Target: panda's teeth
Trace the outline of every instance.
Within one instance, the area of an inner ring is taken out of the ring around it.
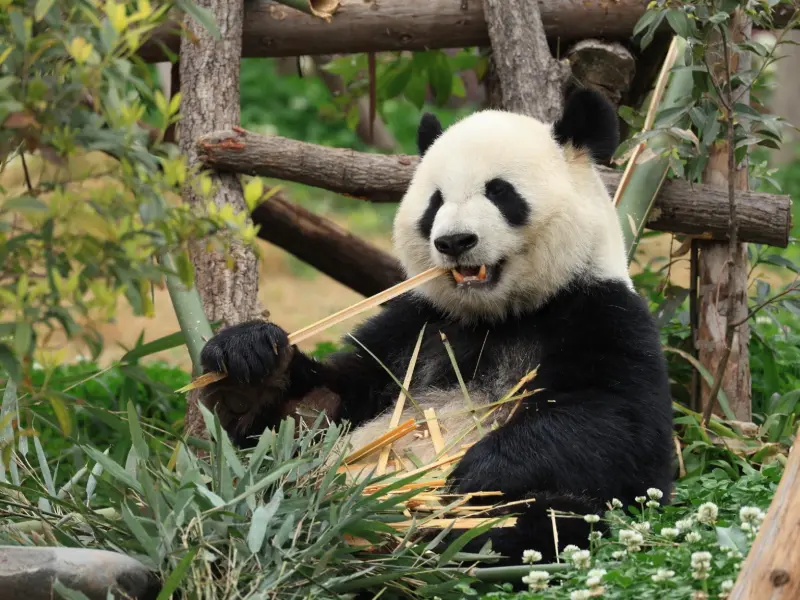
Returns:
[[[457,269],[452,269],[452,273],[454,278],[457,283],[461,283],[465,280],[464,276],[459,273]]]
[[[485,264],[480,266],[480,269],[477,278],[480,281],[485,281],[487,276],[487,271],[486,266]]]

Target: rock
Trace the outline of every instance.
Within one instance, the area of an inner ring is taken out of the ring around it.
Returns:
[[[67,587],[83,593],[91,600],[106,600],[108,591],[112,592],[115,598],[143,600],[155,600],[161,588],[161,584],[155,574],[136,559],[110,551],[60,547],[40,547],[0,546],[0,600],[54,600],[61,597],[52,587],[56,579]]]

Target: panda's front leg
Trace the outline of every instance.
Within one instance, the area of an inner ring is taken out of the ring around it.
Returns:
[[[203,389],[199,399],[217,415],[222,426],[236,446],[250,448],[265,429],[277,427],[282,419],[294,412],[299,404],[311,403],[318,409],[325,410],[333,420],[338,416],[339,396],[325,387],[325,366],[306,356],[294,346],[290,345],[285,331],[275,324],[258,321],[251,321],[226,328],[207,342],[201,354],[201,361],[204,372],[227,372],[227,377]]]

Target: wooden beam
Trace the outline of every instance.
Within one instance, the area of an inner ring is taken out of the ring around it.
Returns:
[[[333,222],[287,200],[278,194],[257,207],[251,214],[253,222],[260,226],[258,237],[274,244],[344,285],[367,297],[374,295],[404,280],[405,275],[398,261],[391,255],[341,228]]]
[[[765,518],[743,564],[734,587],[727,600],[796,600],[800,596],[800,508],[800,431],[798,430],[782,477]]]
[[[330,23],[268,0],[248,0],[245,4],[242,57],[279,57],[324,54],[340,54],[404,50],[422,50],[489,45],[489,38],[481,0],[342,0]],[[636,23],[646,11],[647,0],[539,0],[538,4],[545,33],[548,39],[557,40],[563,45],[583,39],[596,37],[608,40],[628,40]],[[179,44],[176,22],[168,22],[158,29],[153,36],[140,50],[140,56],[151,63],[166,60],[166,56],[159,44],[164,44],[173,52],[178,52]],[[784,26],[794,11],[791,5],[775,6],[777,27]]]
[[[202,136],[196,142],[200,158],[209,168],[292,181],[375,202],[398,202],[405,192],[419,158],[412,155],[380,155],[339,148],[331,148],[272,135],[264,135],[238,130],[216,132]],[[710,239],[727,239],[729,225],[726,192],[715,186],[691,184],[681,180],[665,181],[647,225],[649,229],[695,235]],[[791,201],[788,196],[742,191],[737,196],[740,240],[780,247],[787,247],[791,225]],[[614,194],[622,173],[610,169],[600,168],[601,175],[610,193]]]

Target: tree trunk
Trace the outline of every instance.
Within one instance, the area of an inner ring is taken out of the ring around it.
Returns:
[[[261,226],[258,233],[259,237],[287,251],[325,274],[365,296],[372,296],[404,280],[405,275],[398,261],[392,256],[339,227],[334,223],[277,195],[258,206],[252,213],[253,222]]]
[[[736,243],[732,249],[728,243],[702,242],[699,246],[699,323],[697,349],[700,362],[714,377],[718,376],[721,363],[726,360],[721,386],[738,421],[751,421],[751,380],[749,362],[749,327],[746,322],[735,329],[731,340],[727,330],[730,323],[745,321],[748,313],[747,300],[748,276],[749,269],[746,243]],[[728,190],[728,143],[721,140],[712,150],[705,173],[706,183]],[[731,24],[732,39],[738,41],[749,39],[752,23],[737,9]],[[720,78],[726,76],[721,42],[709,48],[714,60],[709,61]],[[740,54],[731,49],[731,72],[748,70],[750,66],[750,54],[746,52]],[[736,190],[748,190],[748,167],[746,158],[733,175]],[[701,384],[701,402],[704,408],[712,401],[710,397],[711,387],[702,379]],[[749,93],[745,93],[738,102],[749,104]],[[737,209],[741,202],[741,195],[737,193]],[[721,414],[718,403],[714,412]]]
[[[412,155],[382,155],[338,148],[332,148],[273,135],[263,135],[248,132],[218,131],[197,139],[201,160],[210,168],[292,181],[375,202],[397,202],[403,197],[419,158]],[[647,223],[647,229],[695,235],[702,238],[726,240],[729,232],[728,192],[716,186],[689,183],[682,180],[666,180],[663,185]],[[741,240],[781,247],[787,247],[791,220],[791,201],[788,196],[749,192],[737,194],[738,218]],[[613,196],[621,177],[621,172],[601,167],[599,171],[609,191]]]
[[[240,117],[239,80],[239,65],[241,53],[243,0],[201,0],[197,3],[211,11],[221,32],[220,40],[216,40],[188,15],[184,24],[193,34],[182,37],[180,54],[181,110],[182,118],[177,133],[181,151],[187,155],[190,168],[198,163],[196,138],[217,129],[238,126]],[[255,252],[236,242],[232,243],[230,251],[233,258],[233,269],[229,269],[224,255],[208,251],[204,240],[192,244],[191,254],[196,273],[195,280],[209,321],[223,320],[223,328],[255,317],[262,311],[258,302],[258,272]],[[230,172],[212,176],[216,191],[212,202],[221,207],[228,202],[237,211],[247,210],[238,176]],[[202,436],[206,430],[195,403],[189,397],[185,425],[188,434]],[[200,210],[204,210],[203,202],[188,185],[183,192],[183,201]]]
[[[330,22],[266,0],[248,0],[245,4],[243,57],[273,57],[391,51],[473,47],[489,45],[489,36],[481,0],[343,0]],[[562,46],[588,37],[628,42],[634,27],[647,9],[646,0],[539,0],[538,7],[546,36]],[[173,23],[166,22],[140,50],[140,55],[149,62],[165,61],[165,54],[159,44],[163,43],[173,52],[178,51],[178,37]],[[776,27],[784,27],[795,10],[792,4],[774,6]],[[669,32],[669,27],[665,20],[663,28]]]
[[[502,105],[505,110],[534,117],[544,122],[554,122],[559,118],[563,109],[563,96],[564,86],[570,75],[569,63],[556,60],[551,56],[544,29],[538,3],[525,0],[483,0],[484,13],[491,43],[493,61],[499,82]]]
[[[800,534],[800,441],[800,430],[798,430],[786,467],[769,509],[740,571],[735,585],[728,597],[729,600],[795,600],[800,597],[800,545],[798,541]]]

